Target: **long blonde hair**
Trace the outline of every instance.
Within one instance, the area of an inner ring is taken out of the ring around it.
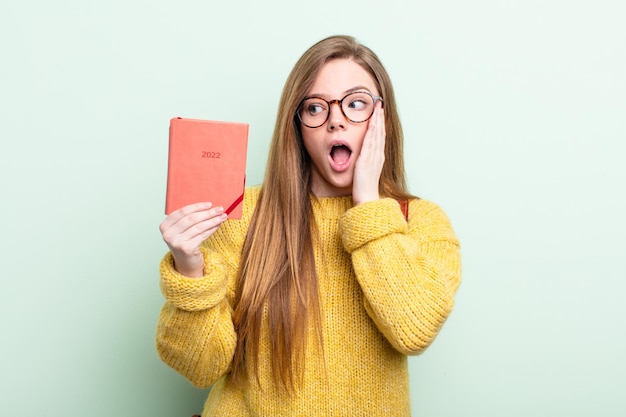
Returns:
[[[258,357],[263,318],[266,313],[269,327],[271,365],[274,383],[290,392],[301,376],[308,328],[313,325],[320,347],[322,343],[321,316],[313,248],[317,229],[312,213],[311,192],[311,160],[303,144],[296,112],[298,106],[313,84],[322,66],[332,59],[350,59],[365,69],[372,77],[384,101],[386,134],[385,161],[379,184],[380,196],[409,199],[406,185],[402,149],[403,137],[391,82],[387,73],[377,56],[369,49],[348,36],[333,36],[322,40],[308,49],[296,63],[285,84],[281,97],[263,185],[244,243],[238,280],[234,321],[238,338],[232,365],[232,379],[237,381],[246,368],[248,359],[258,381]]]

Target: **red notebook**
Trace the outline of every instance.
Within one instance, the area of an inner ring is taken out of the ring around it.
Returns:
[[[208,201],[215,206],[222,206],[230,218],[241,219],[244,188],[248,132],[248,124],[241,123],[178,118],[170,119],[167,186],[165,214],[167,214],[189,204]]]

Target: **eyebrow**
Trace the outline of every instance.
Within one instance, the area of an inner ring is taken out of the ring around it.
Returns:
[[[355,86],[343,92],[343,96],[358,91],[366,91],[372,94],[374,94],[370,89],[364,86]],[[306,95],[306,98],[314,97],[318,97],[327,98],[330,96],[325,94],[321,94],[313,93],[315,94],[310,94]]]

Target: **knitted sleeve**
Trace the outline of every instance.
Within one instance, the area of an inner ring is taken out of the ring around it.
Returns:
[[[236,344],[236,335],[232,318],[235,281],[243,242],[250,215],[253,210],[257,193],[251,192],[253,199],[247,195],[244,201],[244,219],[225,222],[200,248],[205,260],[204,276],[199,278],[189,278],[181,275],[175,270],[171,253],[166,254],[160,264],[161,290],[166,299],[158,320],[156,339],[157,351],[164,362],[188,379],[195,386],[203,388],[208,387],[229,371]]]
[[[227,284],[226,272],[222,262],[216,261],[217,255],[202,247],[205,258],[205,277],[196,279],[184,277],[174,269],[172,256],[168,253],[161,262],[161,289],[167,300],[161,311],[157,327],[157,351],[164,362],[184,376],[197,387],[205,388],[211,385],[227,371],[235,348],[236,338],[231,316],[231,308],[226,298]]]
[[[379,329],[394,348],[405,354],[419,354],[431,344],[452,310],[455,293],[460,283],[460,260],[459,243],[445,214],[438,206],[425,200],[412,200],[409,205],[409,218],[408,225],[401,211],[398,202],[392,199],[382,199],[353,207],[342,216],[340,223],[340,231],[344,248],[351,254],[354,271],[364,294],[366,310]]]

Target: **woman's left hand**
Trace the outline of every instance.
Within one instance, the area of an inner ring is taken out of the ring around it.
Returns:
[[[370,120],[362,145],[360,153],[357,159],[354,172],[352,196],[355,205],[379,199],[379,182],[385,158],[385,153],[384,155],[386,134],[384,118],[384,112],[381,101],[376,106],[375,110]]]

